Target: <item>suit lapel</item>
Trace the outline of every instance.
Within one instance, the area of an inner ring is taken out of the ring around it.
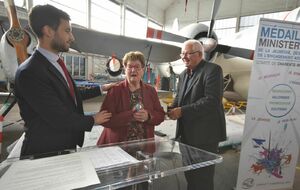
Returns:
[[[45,65],[45,66],[49,71],[51,73],[62,83],[65,88],[65,89],[69,95],[72,100],[74,100],[70,92],[69,87],[65,79],[57,69],[49,62],[47,58],[43,56],[40,52],[36,50],[34,53],[40,60],[41,63],[42,61]],[[78,100],[78,97],[75,88],[76,88],[73,80],[71,76],[71,80],[74,86],[75,96],[76,96],[76,100]],[[75,101],[73,101],[75,105],[76,105]]]
[[[34,53],[35,54],[38,56],[41,61],[42,62],[43,62],[50,72],[56,76],[61,82],[65,87],[67,90],[68,88],[68,86],[66,81],[59,71],[49,62],[47,58],[43,56],[40,52],[36,50]]]
[[[200,69],[205,66],[205,62],[203,59],[199,64],[194,71],[193,75],[191,79],[190,84],[187,88],[184,93],[183,95],[183,92],[182,93],[182,102],[187,95],[194,85],[199,79],[198,75],[200,75],[203,69]],[[185,73],[185,79],[183,84],[186,85],[188,84],[186,84],[188,76],[188,75],[189,74]],[[184,87],[183,90],[181,90],[184,91]]]
[[[187,79],[188,76],[186,72],[185,70],[185,73],[183,75],[183,80],[180,86],[181,86],[178,96],[178,101],[180,106],[184,98],[184,94],[182,93],[184,93],[185,85],[187,81],[188,77]]]
[[[189,85],[186,90],[184,96],[185,97],[191,89],[194,84],[197,80],[197,76],[196,78],[197,73],[195,72],[190,80],[191,80]]]
[[[51,73],[52,73],[61,81],[65,88],[69,91],[68,88],[69,88],[66,81],[59,71],[53,66],[52,65],[48,65],[50,66],[48,67]]]
[[[48,67],[49,71],[53,74],[58,78],[65,88],[65,89],[68,93],[71,99],[74,100],[70,92],[69,86],[68,85],[65,79],[62,75],[51,63],[47,61],[48,63]],[[78,100],[77,95],[75,88],[75,85],[73,79],[70,77],[74,87],[74,89],[76,100],[77,98]]]

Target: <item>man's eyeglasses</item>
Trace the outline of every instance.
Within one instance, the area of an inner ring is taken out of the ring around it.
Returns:
[[[183,58],[186,56],[189,57],[198,52],[201,53],[200,51],[196,51],[192,52],[188,53],[189,52],[184,53],[180,53],[180,57]]]

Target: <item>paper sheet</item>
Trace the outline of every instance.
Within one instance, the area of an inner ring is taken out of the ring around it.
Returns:
[[[138,160],[134,158],[118,146],[111,146],[113,147],[108,147],[93,149],[88,151],[82,152],[86,154],[87,154],[90,159],[91,160],[93,165],[97,170],[101,169],[105,169],[111,167],[112,167],[129,164],[136,163],[138,162]]]
[[[99,179],[94,168],[91,163],[89,159],[86,155],[79,153],[74,153],[65,155],[39,159],[33,160],[24,160],[18,161],[12,164],[8,171],[4,174],[0,180],[0,185],[1,189],[17,190],[21,189],[24,190],[41,189],[45,190],[56,189],[54,190],[63,189],[70,189],[77,188],[100,183]]]
[[[96,146],[94,145],[96,145],[99,138],[104,128],[103,126],[99,125],[95,125],[90,132],[85,132],[84,142],[82,147]]]

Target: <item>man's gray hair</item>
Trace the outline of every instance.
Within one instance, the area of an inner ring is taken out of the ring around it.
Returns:
[[[188,44],[192,44],[193,46],[193,51],[199,51],[203,54],[201,55],[204,55],[204,49],[200,41],[193,39],[189,39],[191,40],[188,40],[184,42],[182,47],[184,47]]]

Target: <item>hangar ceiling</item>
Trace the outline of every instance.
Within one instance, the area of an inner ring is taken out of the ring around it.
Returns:
[[[178,18],[180,28],[188,24],[199,21],[205,21],[210,20],[212,4],[213,4],[213,0],[188,0],[187,7],[187,12],[185,12],[185,4],[186,0],[120,0],[118,1],[131,7],[135,10],[156,20],[167,28],[171,26],[175,18]],[[220,8],[216,18],[218,19],[225,18],[244,16],[259,14],[263,13],[267,13],[291,10],[299,6],[300,6],[300,0],[221,0]]]

